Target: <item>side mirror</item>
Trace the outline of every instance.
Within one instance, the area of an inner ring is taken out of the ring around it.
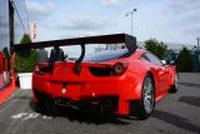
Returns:
[[[167,64],[166,60],[161,60],[161,62],[164,66],[165,65]]]
[[[174,60],[168,60],[167,63],[169,65],[175,65],[176,63],[176,61]]]
[[[175,65],[176,63],[174,59],[172,62],[171,60],[169,64],[171,65]]]

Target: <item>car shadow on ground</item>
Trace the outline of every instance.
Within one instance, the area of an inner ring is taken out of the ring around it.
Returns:
[[[127,125],[131,124],[130,121],[131,120],[139,120],[133,117],[113,116],[115,115],[103,115],[101,114],[97,111],[93,110],[87,111],[83,111],[71,108],[67,108],[63,107],[58,109],[57,113],[53,115],[51,113],[50,116],[57,117],[59,117],[66,118],[72,122],[73,121],[77,121],[81,123],[94,124],[98,125],[110,123],[110,124],[121,125]],[[41,111],[37,106],[37,105],[31,102],[30,101],[30,106],[34,111],[43,115],[47,115],[46,114]]]
[[[153,115],[152,115],[153,117],[163,121],[170,124],[175,126],[179,128],[181,128],[187,130],[191,132],[199,133],[200,131],[200,126],[195,125],[190,123],[190,120],[187,119],[174,114],[158,110],[155,110]]]
[[[23,100],[27,101],[31,99],[30,96],[22,95],[24,96],[16,96],[12,98],[18,100]]]
[[[185,82],[180,82],[179,84],[183,86],[192,87],[196,88],[200,88],[200,84],[191,83]]]
[[[179,98],[178,101],[191,105],[198,107],[200,107],[200,98],[199,97],[189,96],[183,96]]]

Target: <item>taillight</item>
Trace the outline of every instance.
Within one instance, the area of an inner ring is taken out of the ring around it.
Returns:
[[[40,72],[40,70],[39,66],[36,66],[35,68],[35,72],[38,73]]]
[[[36,66],[34,72],[40,74],[48,73],[52,73],[53,71],[54,66],[52,65],[46,64],[43,64]]]
[[[116,63],[113,67],[114,75],[119,75],[123,74],[126,70],[128,66],[128,63],[126,62],[119,62],[121,63]]]

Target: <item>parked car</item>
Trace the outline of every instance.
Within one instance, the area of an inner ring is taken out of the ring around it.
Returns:
[[[100,106],[101,111],[104,113],[114,114],[127,116],[128,115],[134,115],[141,119],[145,119],[151,115],[156,104],[160,100],[170,91],[175,93],[177,90],[177,78],[175,66],[163,64],[161,60],[151,53],[145,50],[136,48],[136,38],[125,34],[121,34],[119,35],[90,37],[75,39],[73,43],[78,44],[82,44],[82,53],[79,59],[74,62],[73,61],[63,62],[56,62],[52,64],[46,64],[38,66],[33,73],[33,90],[35,102],[41,107],[47,109],[49,111],[53,110],[54,106],[63,106],[76,107],[81,109],[84,108],[89,108],[86,106]],[[99,52],[92,55],[84,56],[85,51],[84,44],[93,42],[98,43],[98,42],[102,43],[125,42],[126,48],[113,51],[112,50]],[[44,42],[39,44],[41,48],[41,44],[54,44],[58,41],[54,41],[54,43]],[[63,41],[67,44],[71,43],[71,39]],[[35,44],[30,44],[33,48],[38,46]]]

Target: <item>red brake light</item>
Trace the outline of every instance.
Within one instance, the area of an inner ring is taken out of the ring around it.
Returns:
[[[40,72],[40,70],[39,66],[36,66],[35,68],[35,72],[38,73]]]
[[[124,63],[116,63],[113,68],[114,71],[114,75],[119,75],[123,74],[126,70],[128,66],[128,63],[126,62],[122,62]]]

